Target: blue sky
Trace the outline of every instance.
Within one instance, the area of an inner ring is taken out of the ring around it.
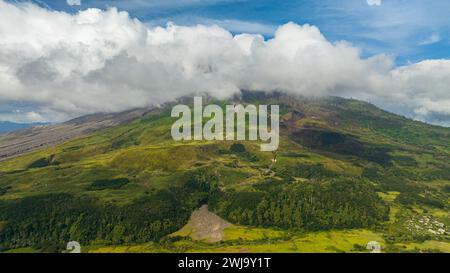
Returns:
[[[319,96],[331,95],[356,98],[374,103],[381,108],[419,120],[450,127],[450,0],[294,0],[290,1],[250,0],[12,0],[0,0],[0,111],[0,119],[23,122],[36,121],[58,122],[82,115],[99,112],[115,112],[167,102],[181,96],[202,92],[224,98],[242,90],[281,90],[295,94]],[[241,35],[231,36],[229,32],[236,34],[247,33],[264,35],[267,41],[262,41],[259,35]],[[108,7],[117,7],[119,11],[128,11],[130,18],[124,13]],[[168,22],[187,27],[168,26]],[[22,2],[31,2],[36,5],[21,5]],[[217,24],[221,27],[204,27]]]
[[[271,37],[278,26],[290,21],[300,24],[310,24],[318,26],[324,35],[331,41],[346,40],[360,48],[364,57],[382,53],[394,56],[398,65],[402,65],[428,59],[446,59],[450,57],[450,15],[450,0],[381,0],[381,5],[369,5],[366,0],[296,0],[286,1],[264,0],[112,0],[81,0],[81,5],[75,5],[69,6],[65,0],[32,0],[37,3],[52,9],[75,13],[79,10],[94,7],[105,9],[110,6],[115,6],[130,13],[132,17],[136,17],[150,25],[165,25],[169,21],[182,25],[207,24],[217,24],[235,33],[247,32],[252,33],[260,33],[267,37]]]

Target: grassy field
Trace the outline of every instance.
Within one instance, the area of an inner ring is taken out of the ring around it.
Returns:
[[[299,235],[287,234],[286,232],[268,229],[252,229],[248,227],[232,227],[226,231],[226,236],[224,241],[219,243],[212,243],[200,242],[189,240],[183,240],[170,243],[158,243],[150,242],[145,244],[114,246],[109,246],[95,245],[82,247],[82,252],[97,253],[202,253],[314,253],[368,253],[365,247],[369,241],[378,241],[386,252],[430,252],[437,251],[450,253],[450,243],[446,242],[432,241],[426,241],[422,243],[415,243],[395,244],[390,246],[386,250],[386,244],[381,234],[364,229],[358,230],[336,231],[308,233]],[[38,250],[31,248],[23,248],[7,251],[5,253],[30,253],[39,252]]]
[[[224,230],[224,241],[249,241],[277,239],[283,238],[289,235],[286,231],[264,228],[254,228],[241,226],[237,226],[233,225],[233,226],[229,227]]]
[[[111,252],[119,253],[130,252],[188,252],[193,253],[197,252],[220,253],[269,253],[273,252],[290,253],[319,253],[342,252],[368,252],[354,246],[360,246],[365,247],[368,242],[373,241],[377,241],[384,246],[384,241],[381,235],[368,230],[360,230],[338,231],[308,233],[300,235],[294,235],[279,231],[273,230],[255,229],[253,233],[251,228],[234,227],[226,231],[226,239],[220,243],[211,244],[189,240],[183,240],[164,245],[152,243],[139,245],[127,246],[93,246],[88,248],[88,252],[102,253]]]
[[[432,241],[426,241],[422,243],[413,243],[397,244],[393,245],[400,250],[398,251],[413,252],[430,252],[437,251],[445,253],[450,253],[450,243],[448,242]]]

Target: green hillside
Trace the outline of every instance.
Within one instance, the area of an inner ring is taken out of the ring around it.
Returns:
[[[202,252],[230,251],[319,252],[363,251],[366,240],[378,240],[387,251],[450,251],[450,129],[424,124],[385,112],[365,102],[336,98],[317,99],[295,98],[279,94],[244,93],[242,103],[279,104],[281,113],[280,147],[276,153],[261,152],[258,142],[210,141],[173,142],[169,130],[175,119],[171,118],[169,107],[152,111],[132,122],[71,140],[63,144],[0,162],[0,250],[33,249],[40,251],[61,251],[67,242],[75,240],[95,251]],[[234,235],[217,243],[197,242],[185,236],[169,236],[186,225],[192,212],[206,203],[210,210],[241,229],[230,230]],[[266,236],[251,236],[251,229],[256,234],[270,234]],[[210,101],[224,105],[230,102]]]

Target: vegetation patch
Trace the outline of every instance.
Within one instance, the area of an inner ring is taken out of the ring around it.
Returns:
[[[38,168],[43,168],[49,166],[56,165],[60,164],[54,160],[54,156],[51,156],[47,158],[41,158],[31,163],[28,167],[29,169]]]
[[[85,245],[95,241],[102,241],[114,244],[135,243],[153,241],[157,241],[161,238],[181,228],[186,222],[193,207],[199,204],[189,202],[189,196],[180,191],[161,191],[146,197],[136,200],[130,204],[123,206],[109,205],[102,203],[95,199],[86,197],[78,197],[67,194],[54,194],[29,197],[5,203],[0,206],[0,222],[6,221],[6,226],[0,230],[0,249],[8,249],[28,247],[39,249],[44,252],[60,252],[68,241],[75,240]]]
[[[309,155],[295,152],[286,152],[280,155],[284,157],[295,158],[309,158]]]
[[[258,161],[258,157],[247,150],[244,144],[240,143],[234,143],[230,146],[229,151],[219,151],[223,154],[229,154],[229,153],[237,155],[243,158],[248,161],[253,162],[254,162]]]
[[[369,161],[377,163],[384,166],[390,166],[392,157],[389,154],[390,148],[384,146],[362,142],[352,135],[322,129],[310,128],[303,128],[303,129],[296,131],[292,134],[292,138],[296,141],[305,146],[312,149],[335,153],[343,155],[350,155],[359,157]]]
[[[367,178],[371,180],[376,180],[380,178],[381,176],[379,172],[379,169],[371,167],[367,167],[369,168],[364,168],[362,175],[362,177]]]
[[[235,153],[245,153],[247,151],[244,145],[240,143],[233,143],[230,147],[230,152]]]
[[[312,181],[261,192],[228,192],[214,206],[219,215],[233,223],[244,225],[300,230],[310,230],[354,228],[368,227],[389,219],[388,207],[377,194],[371,185],[362,181],[340,180],[333,180],[324,182]]]
[[[253,186],[255,189],[264,191],[273,190],[277,188],[279,188],[286,183],[285,181],[273,179],[269,179],[255,184],[253,184]]]
[[[334,177],[338,176],[338,174],[325,168],[322,164],[318,163],[318,164],[309,165],[305,164],[298,164],[294,166],[287,167],[277,172],[278,175],[288,181],[292,181],[296,177],[311,179],[321,179]]]
[[[102,179],[94,181],[86,190],[95,191],[110,189],[119,189],[130,182],[129,179],[125,178],[119,178],[115,179]]]
[[[443,187],[443,191],[446,193],[450,193],[450,185],[446,185]]]
[[[406,156],[396,156],[394,159],[395,162],[401,166],[410,167],[416,167],[418,164],[416,160],[414,158]]]
[[[0,196],[5,195],[11,188],[11,186],[6,186],[8,187],[0,187]]]

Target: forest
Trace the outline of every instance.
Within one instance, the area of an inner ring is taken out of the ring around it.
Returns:
[[[201,168],[185,173],[182,186],[161,190],[125,205],[110,204],[85,196],[76,196],[64,193],[33,196],[15,201],[1,201],[0,209],[0,246],[3,250],[22,247],[33,247],[49,252],[60,251],[69,240],[76,240],[83,244],[98,243],[115,245],[153,241],[157,241],[182,227],[187,221],[192,211],[203,204],[209,204],[212,209],[231,222],[245,225],[278,228],[292,230],[309,230],[369,227],[378,221],[385,220],[388,214],[388,209],[376,194],[372,186],[367,183],[354,183],[354,181],[336,180],[327,182],[315,181],[293,185],[284,183],[279,187],[256,187],[254,191],[239,192],[232,190],[222,191],[218,185],[218,175],[207,168]],[[98,189],[105,187],[105,181],[96,181],[92,184]]]

